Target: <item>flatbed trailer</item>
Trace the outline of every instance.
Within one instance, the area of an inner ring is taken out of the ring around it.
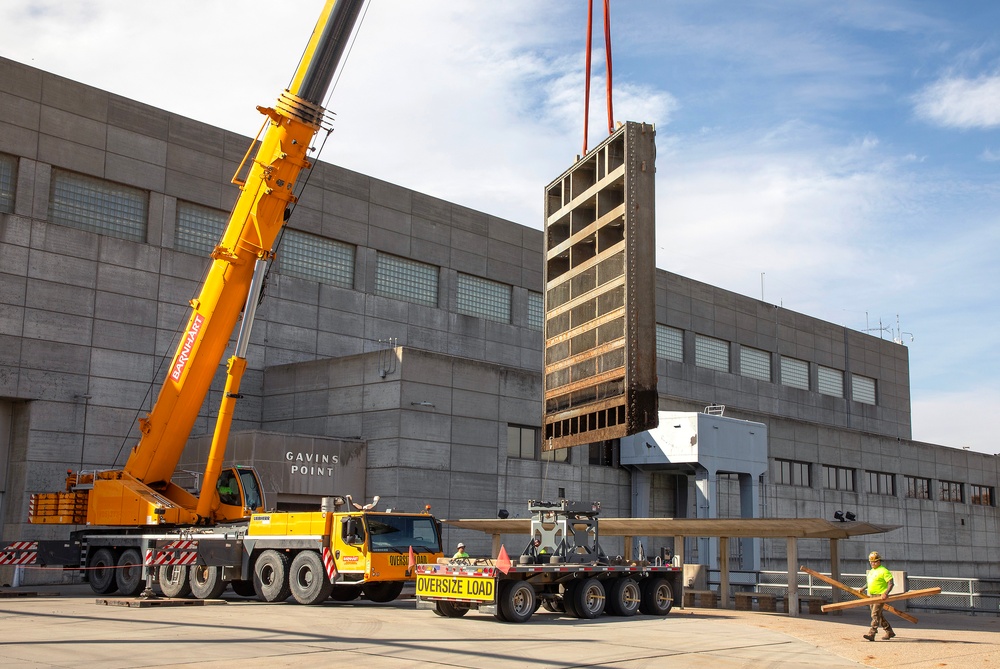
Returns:
[[[680,604],[682,571],[680,567],[603,555],[598,538],[599,502],[588,505],[563,500],[557,503],[528,501],[532,513],[532,539],[516,561],[509,560],[504,549],[497,558],[441,560],[416,566],[417,609],[433,609],[436,614],[445,617],[460,617],[473,610],[494,615],[499,621],[517,623],[526,622],[539,608],[577,618],[592,619],[604,613],[624,617],[640,614],[667,616],[675,603]]]

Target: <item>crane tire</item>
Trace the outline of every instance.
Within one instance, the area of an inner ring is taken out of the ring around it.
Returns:
[[[159,569],[159,581],[160,589],[163,595],[169,598],[187,598],[191,593],[191,589],[189,577],[189,568],[184,565],[162,565]]]
[[[222,568],[217,566],[197,565],[191,565],[189,573],[189,581],[193,595],[199,599],[219,599],[229,583],[222,578]]]
[[[288,576],[288,559],[285,554],[274,550],[264,550],[256,559],[254,563],[254,589],[261,600],[267,602],[278,602],[287,600],[291,593]]]
[[[128,548],[123,551],[118,558],[115,573],[115,580],[120,594],[125,597],[134,597],[140,594],[145,588],[145,581],[142,576],[143,568],[142,558],[138,549],[134,548]]]
[[[291,564],[288,579],[291,594],[298,603],[305,605],[312,605],[319,604],[328,599],[333,589],[333,585],[327,576],[321,557],[315,550],[303,550],[296,555]]]
[[[237,596],[247,598],[254,598],[257,596],[253,584],[252,580],[234,580],[230,582],[231,589]]]
[[[358,585],[334,584],[330,597],[333,601],[345,602],[352,601],[358,598],[361,593],[361,587]]]
[[[383,581],[381,582],[371,582],[363,584],[363,589],[364,593],[369,600],[375,602],[388,602],[393,601],[398,598],[402,591],[404,585],[404,581]]]
[[[118,587],[115,576],[116,560],[112,549],[102,547],[94,551],[88,562],[88,578],[91,588],[96,594],[103,595],[111,594],[117,591]]]

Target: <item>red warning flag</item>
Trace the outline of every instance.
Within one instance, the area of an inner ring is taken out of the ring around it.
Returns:
[[[505,574],[508,573],[512,565],[511,561],[503,545],[502,544],[495,564],[496,568]]]
[[[413,547],[410,544],[409,548],[408,559],[408,564],[406,574],[408,576],[412,575],[414,569],[416,565],[416,559]]]

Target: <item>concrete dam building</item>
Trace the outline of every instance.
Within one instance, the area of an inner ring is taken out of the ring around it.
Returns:
[[[660,427],[632,437],[549,452],[542,450],[543,232],[330,164],[318,162],[283,235],[258,315],[226,459],[258,467],[272,508],[315,508],[324,495],[351,493],[355,499],[381,496],[380,508],[422,509],[426,503],[441,518],[495,518],[501,508],[524,517],[528,499],[600,500],[605,516],[710,517],[846,517],[899,529],[842,542],[843,572],[863,572],[868,551],[880,550],[894,567],[914,574],[1000,578],[996,493],[1000,468],[995,456],[912,440],[907,347],[657,269],[655,310]],[[61,538],[68,528],[26,524],[29,494],[62,489],[67,471],[121,466],[137,437],[137,419],[147,413],[238,190],[230,182],[250,139],[17,63],[0,58],[0,538]],[[689,538],[685,561],[747,569],[785,569],[785,541],[732,542],[729,556],[714,555],[710,543]],[[183,470],[202,465],[223,390],[224,360],[182,460]],[[828,571],[826,542],[805,539],[798,550],[802,564]],[[487,553],[490,538],[445,529],[448,545],[464,539],[473,553]],[[650,538],[646,553],[673,547],[671,538]],[[604,543],[608,552],[624,552],[619,538]],[[523,538],[509,537],[506,546],[519,552]]]

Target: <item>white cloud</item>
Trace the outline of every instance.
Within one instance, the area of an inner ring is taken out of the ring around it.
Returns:
[[[1000,125],[1000,75],[982,76],[972,79],[961,77],[944,78],[928,86],[914,97],[916,115],[925,120],[942,126],[966,129],[973,128],[992,128]]]

